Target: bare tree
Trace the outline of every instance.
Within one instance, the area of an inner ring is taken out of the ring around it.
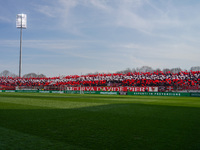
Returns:
[[[9,76],[10,72],[8,70],[4,70],[2,73],[2,76],[7,77]]]
[[[160,72],[161,70],[162,69],[158,68],[153,71],[157,72]]]
[[[190,70],[195,71],[200,71],[200,66],[193,66],[193,68],[192,66]]]
[[[164,68],[163,71],[165,73],[170,71],[170,69],[168,68]]]
[[[26,74],[22,77],[29,78],[33,77],[34,78],[39,76],[35,73],[30,73]]]
[[[46,75],[42,74],[38,74],[40,75],[36,75],[41,78],[46,77]]]
[[[132,72],[137,72],[135,68],[132,68]]]
[[[147,66],[142,66],[139,70],[139,72],[152,72],[153,70],[151,67]]]
[[[173,68],[169,70],[173,73],[177,73],[181,72],[181,68]]]
[[[7,76],[12,77],[17,77],[17,75],[7,70],[4,70],[4,71],[0,73],[0,76],[9,77]]]
[[[128,73],[133,71],[129,68],[128,68],[124,70],[123,73]]]

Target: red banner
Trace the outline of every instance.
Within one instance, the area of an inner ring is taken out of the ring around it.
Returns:
[[[158,87],[67,87],[66,91],[67,90],[76,91],[82,90],[80,91],[123,91],[138,92],[158,92]]]

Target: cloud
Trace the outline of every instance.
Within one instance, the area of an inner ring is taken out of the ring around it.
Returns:
[[[55,17],[55,14],[53,8],[49,6],[45,5],[41,6],[43,5],[35,5],[37,11],[44,15],[46,15],[48,17]]]
[[[64,64],[58,72],[65,68],[66,64],[72,65],[71,61],[76,61],[82,63],[73,63],[74,66],[70,67],[69,70],[79,70],[86,64],[85,70],[106,70],[122,70],[128,67],[138,67],[145,65],[154,67],[159,66],[171,66],[176,65],[181,66],[194,65],[199,64],[199,30],[200,23],[199,10],[199,3],[182,1],[182,2],[169,0],[165,1],[145,0],[50,0],[52,1],[43,0],[39,1],[25,2],[24,7],[29,8],[28,12],[29,14],[28,21],[31,26],[27,31],[23,37],[23,55],[26,62],[39,58],[50,63],[47,67],[51,70],[51,59],[55,58],[57,65],[52,65],[57,69],[59,63]],[[1,50],[1,58],[6,57],[8,52],[14,52],[17,57],[18,54],[19,40],[12,40],[0,39]],[[0,10],[6,16],[0,15],[0,22],[12,22],[14,30],[16,30],[14,26],[15,22],[15,14],[11,20],[8,16],[12,16],[20,4],[14,5],[16,9],[9,13],[8,9]],[[10,38],[11,34],[3,36],[1,37]],[[37,69],[37,63],[34,67]],[[16,39],[14,36],[12,39]]]
[[[100,10],[108,12],[112,9],[109,5],[108,1],[109,2],[110,1],[104,0],[94,0],[96,1],[92,0],[84,1],[86,2],[86,6],[87,5],[91,4],[92,6],[93,7],[94,7]]]
[[[11,19],[10,19],[7,17],[0,16],[0,22],[12,23],[10,22],[12,22]]]
[[[131,0],[133,1],[127,0],[122,1],[120,0],[115,1],[103,0],[60,0],[58,1],[54,1],[48,4],[44,5],[35,5],[35,10],[44,15],[51,18],[55,18],[54,24],[61,27],[61,28],[66,30],[67,32],[71,32],[79,35],[83,34],[83,30],[86,28],[91,28],[100,27],[106,28],[115,27],[134,28],[138,30],[143,30],[151,27],[151,26],[146,19],[137,14],[136,10],[141,8],[145,2],[144,0]]]

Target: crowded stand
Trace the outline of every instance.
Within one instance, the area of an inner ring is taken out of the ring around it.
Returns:
[[[151,72],[142,73],[136,72],[131,72],[124,74],[120,73],[106,74],[84,75],[79,76],[77,75],[71,75],[63,77],[53,77],[49,78],[45,77],[41,78],[21,78],[15,77],[17,78],[9,77],[0,77],[0,87],[6,89],[14,89],[17,87],[40,87],[44,88],[46,87],[50,87],[53,89],[55,89],[61,86],[73,87],[84,86],[86,87],[91,86],[99,86],[120,87],[118,86],[127,87],[125,86],[134,87],[138,87],[165,86],[181,87],[183,88],[190,87],[194,87],[194,86],[199,88],[200,84],[200,71],[182,71],[178,73],[174,73],[168,72],[164,73],[162,71],[158,72],[149,73]]]

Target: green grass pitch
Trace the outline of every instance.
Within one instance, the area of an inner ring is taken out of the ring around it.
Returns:
[[[37,150],[44,149],[52,150],[59,149],[80,150],[84,149],[97,150],[123,150],[196,150],[200,150],[200,98],[196,97],[173,97],[149,96],[95,95],[79,95],[32,93],[0,93],[0,150],[26,150],[33,149]]]

